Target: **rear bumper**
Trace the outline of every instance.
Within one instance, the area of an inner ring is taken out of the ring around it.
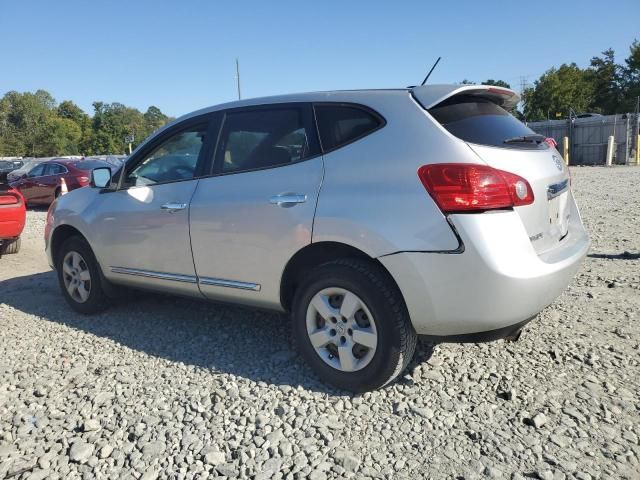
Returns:
[[[454,215],[450,217],[465,247],[464,252],[455,254],[415,252],[403,252],[378,258],[395,279],[404,297],[416,332],[422,335],[445,337],[482,333],[514,327],[533,317],[557,298],[569,284],[587,253],[590,242],[577,213],[573,215],[568,234],[554,250],[540,255],[536,253],[517,213],[511,211],[480,214]]]
[[[4,217],[7,219],[0,218],[0,240],[11,240],[19,237],[23,230],[25,223],[23,213],[19,211],[15,214],[11,214],[11,218]],[[5,213],[0,211],[0,214]]]
[[[525,326],[537,317],[533,317],[520,322],[493,330],[472,333],[449,335],[421,335],[422,338],[434,343],[483,343],[511,337],[519,337],[519,333],[523,330]]]

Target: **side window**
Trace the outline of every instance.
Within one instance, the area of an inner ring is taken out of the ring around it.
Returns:
[[[281,107],[279,108],[232,112],[226,114],[216,158],[217,165],[221,165],[222,172],[226,173],[251,170],[289,164],[300,160],[317,153],[310,148],[309,137],[304,120],[304,109],[295,107]]]
[[[46,176],[51,175],[55,175],[63,173],[65,173],[66,169],[62,166],[58,164],[47,164],[45,168],[44,175]]]
[[[382,124],[381,120],[368,111],[358,107],[343,105],[316,105],[315,108],[317,123],[321,141],[324,151],[332,150],[368,134],[379,128]]]
[[[42,176],[45,168],[45,165],[41,164],[36,166],[30,170],[27,176],[30,177],[35,177]]]
[[[205,141],[207,125],[202,125],[185,130],[171,136],[138,161],[128,167],[123,187],[138,186],[146,186],[174,181],[190,179],[194,177],[198,158]]]

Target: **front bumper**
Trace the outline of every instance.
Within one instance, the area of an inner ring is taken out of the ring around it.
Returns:
[[[465,248],[462,253],[402,252],[378,258],[395,279],[405,299],[414,328],[418,334],[443,337],[487,332],[513,326],[533,317],[557,298],[569,284],[587,253],[590,241],[577,213],[573,216],[567,235],[556,248],[543,254],[536,253],[517,213],[512,211],[479,214],[451,215],[450,220],[458,232]]]

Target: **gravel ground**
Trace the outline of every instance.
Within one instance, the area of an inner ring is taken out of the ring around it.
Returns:
[[[640,224],[638,220],[640,168],[573,168],[573,183],[593,245],[588,259],[568,290],[528,327],[518,343],[422,345],[408,375],[383,390],[356,397],[324,387],[290,351],[285,317],[240,308],[146,295],[93,317],[78,316],[65,305],[42,252],[43,211],[30,211],[22,253],[0,259],[0,478],[38,479],[47,478],[253,478],[257,479],[394,478],[538,478],[543,479],[640,478],[640,370],[639,365],[640,257]]]

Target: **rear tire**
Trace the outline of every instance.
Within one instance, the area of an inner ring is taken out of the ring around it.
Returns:
[[[0,248],[0,254],[16,254],[19,252],[21,245],[21,240],[22,239],[18,238],[17,239],[9,241],[3,244]]]
[[[61,247],[55,260],[55,265],[60,287],[63,295],[68,304],[76,311],[83,314],[90,314],[100,312],[108,306],[109,302],[102,285],[102,278],[99,265],[88,243],[83,237],[74,236],[67,239]]]
[[[341,389],[356,392],[370,391],[388,384],[404,370],[412,358],[415,350],[417,339],[401,294],[395,284],[381,267],[371,262],[355,259],[344,259],[327,263],[314,268],[296,290],[292,309],[293,337],[299,351],[306,361],[324,381]]]

